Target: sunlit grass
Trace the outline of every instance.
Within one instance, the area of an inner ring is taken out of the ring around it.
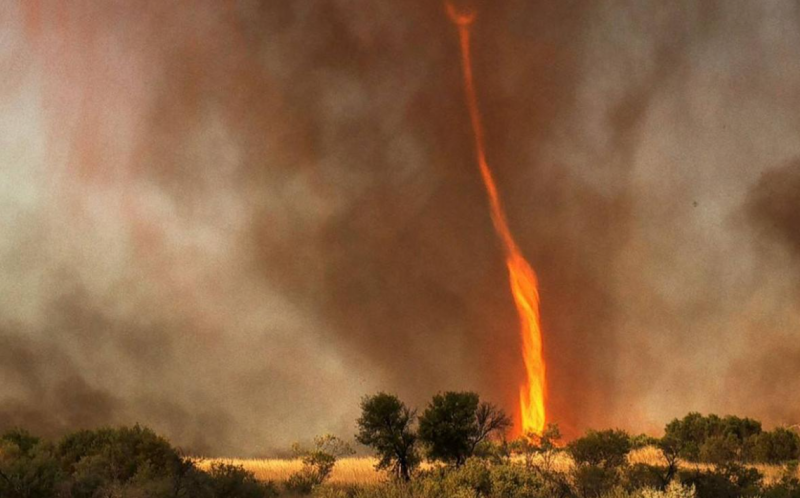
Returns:
[[[208,470],[213,463],[218,462],[240,466],[254,473],[258,479],[280,482],[287,480],[290,475],[302,469],[302,462],[298,459],[242,459],[220,458],[218,459],[200,459],[196,462],[201,469]],[[385,474],[375,470],[376,459],[365,457],[351,457],[338,460],[329,481],[330,483],[353,484],[376,483],[385,479]]]
[[[205,458],[197,460],[198,467],[207,471],[214,462],[221,462],[240,466],[254,473],[258,479],[266,481],[282,482],[287,480],[292,473],[299,471],[302,467],[302,462],[297,459],[256,459]],[[368,457],[351,457],[340,459],[336,464],[329,482],[335,484],[372,484],[384,481],[388,477],[385,473],[375,470],[376,459]],[[631,464],[642,463],[653,465],[665,465],[663,457],[655,447],[648,447],[635,450],[628,457]],[[784,468],[778,465],[771,465],[760,464],[754,465],[765,477],[766,482],[773,482],[781,477]],[[552,463],[552,470],[566,472],[571,469],[573,462],[567,454],[559,453]],[[710,469],[711,465],[682,462],[680,467],[687,468]],[[521,456],[514,461],[522,461]]]

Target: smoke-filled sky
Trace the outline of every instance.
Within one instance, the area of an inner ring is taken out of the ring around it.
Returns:
[[[0,2],[0,428],[19,425],[53,437],[76,427],[142,422],[191,452],[242,456],[277,454],[294,442],[328,431],[351,437],[361,395],[386,389],[420,408],[438,390],[473,389],[514,413],[523,372],[517,318],[477,167],[462,87],[457,32],[438,1],[298,0],[70,1],[21,0]],[[634,431],[658,431],[667,420],[693,410],[754,416],[769,424],[800,423],[800,4],[792,0],[587,1],[476,0],[467,5],[478,13],[473,32],[475,78],[487,132],[488,154],[517,242],[539,275],[549,387],[548,415],[572,436],[589,427],[619,426]]]

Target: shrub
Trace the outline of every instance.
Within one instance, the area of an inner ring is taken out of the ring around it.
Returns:
[[[4,497],[47,498],[54,496],[56,487],[61,478],[61,473],[57,460],[53,457],[51,446],[34,438],[24,431],[14,430],[0,436],[0,496]]]
[[[523,435],[511,444],[511,448],[515,453],[523,456],[526,468],[531,469],[534,465],[534,457],[539,455],[541,464],[539,466],[541,471],[548,472],[552,469],[552,465],[557,455],[561,450],[559,443],[562,436],[559,428],[557,424],[549,423],[540,435],[530,432]]]
[[[710,471],[702,471],[698,470],[684,471],[680,473],[681,480],[684,484],[691,485],[696,488],[698,498],[735,498],[757,496],[760,491],[760,484],[763,477],[756,469],[744,467],[734,463],[728,463]]]
[[[350,445],[334,435],[316,436],[313,448],[307,449],[296,443],[293,447],[293,451],[303,464],[303,469],[291,475],[286,484],[287,489],[295,493],[308,494],[327,480],[334,468],[338,458],[355,453]]]
[[[620,483],[620,469],[627,464],[627,456],[631,449],[631,443],[628,434],[619,430],[607,430],[603,431],[590,431],[584,436],[573,441],[567,446],[567,450],[572,457],[576,464],[571,473],[574,488],[581,497],[598,497],[608,492]]]
[[[619,474],[616,468],[610,468],[589,464],[583,464],[575,467],[572,472],[573,487],[578,496],[585,498],[597,498],[609,492],[619,484]]]
[[[322,483],[316,475],[304,469],[300,471],[291,474],[288,478],[284,485],[285,488],[288,492],[301,495],[307,495],[312,493]]]
[[[684,486],[676,481],[672,481],[666,488],[662,490],[646,487],[630,491],[619,488],[617,488],[606,494],[603,498],[696,498],[696,493],[694,487],[690,486]]]
[[[638,463],[626,469],[623,480],[625,489],[632,490],[647,488],[658,489],[663,489],[671,482],[665,478],[668,472],[667,467],[653,465],[642,463]]]
[[[265,483],[257,480],[252,472],[246,470],[240,466],[221,463],[214,463],[209,472],[210,477],[209,486],[213,494],[213,498],[259,498],[274,497],[279,494],[272,483]]]
[[[491,496],[492,484],[491,473],[486,462],[476,458],[469,458],[461,467],[442,467],[434,469],[425,473],[422,480],[422,497],[431,498],[470,497],[475,498]]]
[[[106,478],[123,482],[130,480],[139,470],[150,465],[159,476],[171,475],[180,464],[181,457],[177,450],[172,447],[168,441],[147,428],[136,425],[132,427],[106,428],[93,431],[83,430],[65,436],[57,445],[56,452],[64,470],[71,473],[81,468],[104,466],[102,472]]]
[[[34,436],[24,429],[18,428],[13,428],[0,435],[0,444],[6,443],[15,447],[15,451],[17,451],[24,455],[27,455],[41,442],[39,437]]]
[[[113,489],[152,487],[168,489],[182,485],[174,479],[178,479],[185,470],[187,463],[166,439],[162,438],[149,429],[138,425],[131,427],[105,428],[94,430],[81,430],[66,436],[56,445],[55,454],[64,472],[70,476],[65,485],[73,498],[91,498],[101,492],[107,494]],[[142,485],[147,480],[148,486]],[[155,481],[160,483],[157,487]]]
[[[708,437],[703,443],[700,448],[699,457],[701,461],[717,465],[721,465],[738,460],[741,454],[742,444],[734,435],[730,434],[726,435],[719,434]]]
[[[763,498],[800,498],[800,479],[797,478],[798,465],[796,461],[785,465],[780,480],[764,488],[762,493]]]
[[[768,432],[763,432],[755,436],[750,438],[748,448],[748,456],[751,461],[776,464],[793,460],[800,458],[800,437],[796,432],[780,427]]]
[[[492,496],[498,498],[536,498],[542,495],[542,491],[544,488],[543,480],[519,465],[511,464],[493,466],[490,470]]]
[[[584,464],[612,469],[625,465],[628,454],[631,450],[631,443],[628,434],[620,430],[606,430],[604,431],[589,431],[586,435],[571,442],[568,446],[568,451],[578,465]]]
[[[665,431],[665,436],[677,441],[681,447],[681,457],[691,461],[705,461],[711,463],[721,463],[743,459],[746,455],[746,449],[753,439],[763,432],[761,423],[753,419],[728,416],[724,418],[711,414],[705,417],[698,413],[690,413],[682,419],[676,419],[667,424]]]

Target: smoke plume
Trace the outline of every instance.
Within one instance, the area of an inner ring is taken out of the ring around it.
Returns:
[[[141,422],[163,433],[190,452],[233,455],[275,454],[320,432],[351,436],[360,396],[385,389],[419,407],[439,390],[470,389],[514,412],[523,371],[516,314],[476,165],[461,83],[458,37],[440,2],[329,0],[76,1],[56,3],[28,0],[0,5],[0,318],[0,429],[18,424],[52,437],[78,427]],[[478,12],[472,35],[475,77],[487,134],[488,152],[517,242],[539,275],[551,418],[572,437],[589,427],[620,426],[634,431],[657,430],[670,418],[695,410],[756,416],[771,424],[800,422],[800,410],[784,401],[800,387],[797,340],[800,170],[800,7],[793,1],[566,2],[473,0],[461,6]]]

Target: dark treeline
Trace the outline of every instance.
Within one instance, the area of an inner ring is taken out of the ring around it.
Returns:
[[[713,414],[706,416],[696,413],[691,413],[682,419],[676,419],[666,425],[664,438],[679,446],[680,456],[690,461],[717,464],[731,461],[776,464],[800,458],[800,441],[797,432],[779,426],[771,431],[764,431],[761,422],[748,418],[741,418],[734,416],[727,416],[723,418]]]
[[[310,495],[321,498],[719,498],[800,498],[797,462],[800,457],[800,437],[795,430],[780,427],[767,431],[754,419],[693,413],[667,423],[663,436],[631,435],[619,429],[592,431],[569,442],[562,442],[557,424],[549,424],[541,434],[525,434],[512,441],[506,437],[512,420],[500,409],[471,392],[448,392],[436,395],[421,413],[391,394],[381,393],[363,398],[354,440],[372,450],[387,478],[383,483],[328,484],[338,458],[355,453],[349,442],[330,435],[315,438],[310,448],[295,444],[294,453],[302,462],[302,469],[281,483],[263,482],[242,467],[220,463],[201,468],[195,459],[185,455],[151,430],[139,426],[77,431],[54,441],[43,440],[21,429],[11,429],[0,435],[0,498],[260,498]],[[644,461],[629,458],[633,451],[648,447],[655,456]],[[773,464],[774,475],[769,479],[752,464]]]
[[[0,435],[0,498],[166,498],[170,497],[223,498],[264,498],[278,495],[272,484],[258,481],[253,474],[239,467],[220,463],[212,465],[208,471],[200,470],[192,459],[184,456],[167,441],[150,430],[137,425],[133,427],[107,428],[74,432],[55,442],[43,440],[21,429],[12,429]]]

